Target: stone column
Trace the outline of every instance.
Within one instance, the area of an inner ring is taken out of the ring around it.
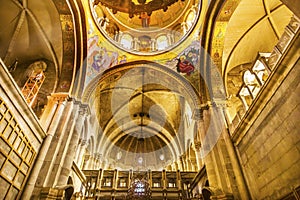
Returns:
[[[246,100],[244,95],[239,95],[240,98],[244,106],[245,110],[248,110],[249,107]]]
[[[201,142],[199,141],[195,141],[194,144],[194,148],[196,156],[196,161],[198,170],[199,170],[201,169],[203,165],[203,161],[201,155]]]
[[[62,115],[57,129],[56,130],[50,146],[48,150],[47,155],[44,162],[44,169],[47,170],[47,174],[43,174],[45,177],[44,187],[52,187],[54,186],[55,178],[58,174],[59,166],[61,166],[63,161],[62,162],[62,158],[64,153],[64,145],[66,144],[61,145],[66,141],[64,141],[67,137],[64,135],[68,134],[66,130],[69,124],[70,119],[71,117],[73,106],[73,102],[72,100],[67,102],[66,106]]]
[[[76,149],[75,160],[74,160],[78,166],[78,159],[81,147],[81,144],[83,140],[81,139],[83,138],[80,138],[77,145]]]
[[[226,120],[223,111],[226,102],[221,100],[219,101],[216,100],[210,108],[211,120],[210,126],[213,127],[213,131],[220,134],[220,136],[216,144],[207,157],[211,164],[206,163],[208,176],[210,183],[210,185],[221,189],[224,193],[222,194],[228,194],[232,193],[236,198],[246,199],[244,200],[250,199],[250,197],[241,172],[237,157],[235,157],[235,151],[232,144],[227,127]],[[232,195],[230,195],[222,199],[228,199],[232,198]],[[210,174],[208,173],[213,171],[214,175]],[[215,166],[220,166],[217,168],[213,167]]]
[[[185,164],[186,162],[186,171],[191,171],[192,167],[191,165],[191,161],[189,157],[186,157]]]
[[[247,199],[251,199],[249,191],[247,186],[246,183],[241,167],[237,154],[236,150],[233,143],[231,139],[230,133],[227,126],[223,133],[223,136],[225,143],[231,162],[233,171],[234,171],[235,177],[241,198],[247,200]],[[227,125],[226,123],[225,110],[224,112],[225,107],[223,106],[224,107],[219,107],[218,111],[219,117],[220,115],[223,120],[224,124]]]
[[[176,171],[176,175],[177,187],[180,192],[182,189],[181,179],[181,175],[179,170]]]
[[[78,157],[76,158],[77,164],[80,168],[81,167],[84,155],[87,145],[87,140],[83,139],[82,141],[81,139],[81,143],[79,149]]]
[[[99,169],[99,173],[98,174],[96,187],[97,189],[101,189],[102,185],[102,180],[103,170],[101,169]]]
[[[39,192],[43,185],[45,180],[45,175],[48,173],[44,170],[48,170],[43,166],[49,148],[54,135],[56,130],[58,126],[64,110],[67,98],[68,98],[68,94],[52,94],[49,98],[49,103],[52,105],[54,101],[56,105],[53,107],[56,109],[50,109],[52,114],[49,116],[53,116],[49,130],[45,139],[44,140],[40,150],[38,153],[37,157],[32,170],[31,171],[29,178],[22,194],[22,198],[25,199],[29,199],[33,195],[39,195]],[[48,121],[46,124],[49,123]]]
[[[192,169],[191,167],[192,171],[196,171],[200,170],[198,167],[197,160],[198,159],[195,158],[191,159],[191,163]]]
[[[201,146],[200,155],[203,160],[204,164],[205,162],[208,178],[210,185],[218,186],[217,175],[215,171],[215,165],[212,154],[212,150],[209,151],[210,145],[210,138],[209,134],[215,130],[208,130],[211,128],[212,124],[210,124],[211,117],[210,114],[210,110],[201,110],[201,112],[202,120],[200,120],[199,125],[199,129],[202,147]]]
[[[48,101],[46,107],[40,119],[40,123],[43,128],[45,132],[47,132],[51,122],[53,119],[55,113],[58,106],[59,101],[58,101],[54,98],[51,96],[49,96],[47,97]]]
[[[75,154],[77,152],[73,150],[76,149],[76,145],[78,144],[79,138],[79,134],[80,134],[83,127],[84,122],[87,114],[87,106],[81,106],[79,111],[79,115],[77,119],[71,139],[64,162],[62,168],[57,185],[64,185],[66,184],[71,170],[72,164],[75,158]]]
[[[80,165],[81,169],[85,170],[88,169],[89,162],[91,155],[84,155],[83,158],[82,166],[81,167]]]
[[[185,164],[186,160],[186,155],[184,154],[180,156],[179,161],[180,159],[181,171],[186,171],[187,167],[186,169],[186,162]]]
[[[65,118],[63,128],[58,130],[59,133],[60,131],[60,136],[59,134],[55,135],[60,137],[60,138],[56,145],[57,145],[57,152],[56,156],[54,160],[53,167],[51,171],[50,177],[48,180],[48,186],[53,187],[55,186],[60,175],[64,160],[65,160],[67,152],[67,149],[72,139],[72,135],[76,121],[77,121],[77,115],[79,106],[74,100],[68,101],[68,107],[69,109],[65,111],[67,118]]]
[[[118,178],[119,180],[118,174],[118,170],[116,169],[115,168],[113,176],[112,185],[113,190],[116,190],[118,186]]]

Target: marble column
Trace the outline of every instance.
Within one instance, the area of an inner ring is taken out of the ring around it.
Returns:
[[[181,25],[181,29],[182,27],[183,34],[187,33],[188,29],[187,23],[186,22],[182,22]]]

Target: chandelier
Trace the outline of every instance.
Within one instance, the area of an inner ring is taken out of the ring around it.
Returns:
[[[100,3],[104,6],[113,10],[111,11],[115,14],[118,12],[128,13],[130,18],[131,18],[135,15],[140,15],[141,13],[145,13],[149,16],[151,16],[152,12],[155,11],[162,9],[165,13],[167,11],[168,7],[175,3],[179,1],[179,0],[152,0],[147,3],[146,4],[146,0],[137,0],[139,4],[135,4],[132,0],[113,0],[115,1],[109,0],[94,0],[93,6],[94,4],[94,6],[99,4]],[[180,0],[182,1],[184,1],[185,0]]]

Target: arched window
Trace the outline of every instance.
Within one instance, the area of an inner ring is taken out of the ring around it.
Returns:
[[[244,83],[245,83],[248,88],[250,93],[251,93],[252,97],[255,98],[260,89],[260,86],[255,75],[253,74],[248,70],[246,71],[245,72],[243,78]]]
[[[168,39],[166,35],[162,35],[158,37],[157,38],[157,50],[162,50],[166,49],[169,45]]]
[[[133,38],[132,36],[128,34],[124,34],[121,38],[120,43],[122,46],[128,49],[132,49],[133,43]]]
[[[192,8],[186,18],[186,22],[188,29],[191,28],[196,18],[196,11],[193,9]]]
[[[252,69],[253,71],[257,76],[261,84],[265,84],[264,83],[268,76],[268,72],[266,68],[266,67],[262,61],[258,60],[257,60],[254,65]]]

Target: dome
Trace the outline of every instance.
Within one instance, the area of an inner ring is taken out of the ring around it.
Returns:
[[[199,13],[200,1],[184,0],[186,1],[170,0],[165,1],[159,0],[131,0],[124,1],[90,0],[90,7],[94,20],[102,34],[112,43],[119,48],[126,51],[134,54],[151,55],[162,53],[175,47],[187,37],[196,23]]]

